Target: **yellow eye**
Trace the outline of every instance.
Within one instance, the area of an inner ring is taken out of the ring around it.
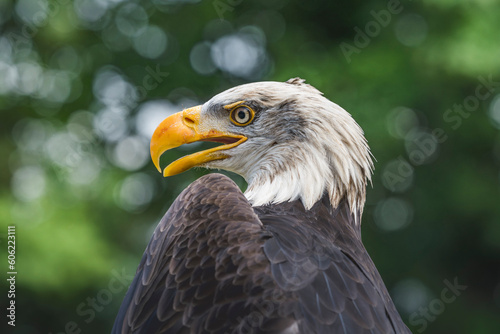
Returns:
[[[239,126],[245,126],[249,124],[253,121],[254,115],[254,111],[250,108],[246,106],[239,106],[231,110],[230,118],[233,123]]]

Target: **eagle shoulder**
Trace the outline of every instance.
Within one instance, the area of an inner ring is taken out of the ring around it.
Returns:
[[[180,194],[157,226],[141,260],[135,277],[125,297],[113,328],[113,333],[198,333],[222,332],[238,326],[251,311],[252,304],[251,299],[258,298],[264,293],[265,289],[273,286],[268,261],[263,252],[262,245],[269,236],[243,194],[234,182],[227,177],[219,174],[209,174],[194,182]]]

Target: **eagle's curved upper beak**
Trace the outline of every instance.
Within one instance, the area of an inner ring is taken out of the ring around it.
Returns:
[[[223,143],[223,145],[192,154],[181,158],[171,163],[164,169],[163,174],[165,177],[175,175],[183,172],[191,168],[211,161],[224,159],[230,156],[222,151],[229,149],[239,145],[248,139],[245,136],[233,134],[215,129],[212,129],[204,131],[199,129],[205,128],[200,123],[200,116],[202,105],[190,108],[170,116],[161,122],[153,134],[150,145],[150,149],[151,157],[157,169],[161,172],[160,163],[160,157],[167,150],[178,147],[184,144],[200,141],[209,141]]]

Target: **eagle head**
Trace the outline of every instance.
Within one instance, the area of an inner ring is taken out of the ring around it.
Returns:
[[[168,165],[163,171],[164,176],[175,175],[196,166],[232,171],[244,177],[248,184],[245,195],[252,205],[257,206],[300,199],[307,210],[311,207],[327,193],[334,207],[345,197],[352,212],[359,217],[365,201],[366,185],[371,179],[373,164],[369,148],[362,130],[349,113],[323,96],[321,92],[298,77],[284,82],[259,82],[246,84],[229,89],[217,95],[202,105],[184,110],[165,119],[154,132],[151,142],[151,158],[160,172],[160,156],[166,151],[184,144],[199,141],[209,141],[221,143],[222,145],[183,157]]]

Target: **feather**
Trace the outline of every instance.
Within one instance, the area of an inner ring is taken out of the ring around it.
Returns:
[[[114,326],[113,333],[242,333],[256,333],[264,328],[273,328],[274,333],[284,331],[294,323],[300,333],[332,333],[337,331],[351,333],[409,333],[396,312],[381,279],[363,247],[357,232],[348,221],[354,219],[345,201],[333,210],[328,197],[324,198],[307,211],[301,201],[252,208],[236,185],[225,176],[211,174],[196,181],[181,194],[156,230],[138,269],[136,276],[125,298]],[[157,250],[158,245],[169,245],[161,254]],[[220,210],[208,210],[202,206],[217,206]],[[232,206],[222,211],[227,201]]]

